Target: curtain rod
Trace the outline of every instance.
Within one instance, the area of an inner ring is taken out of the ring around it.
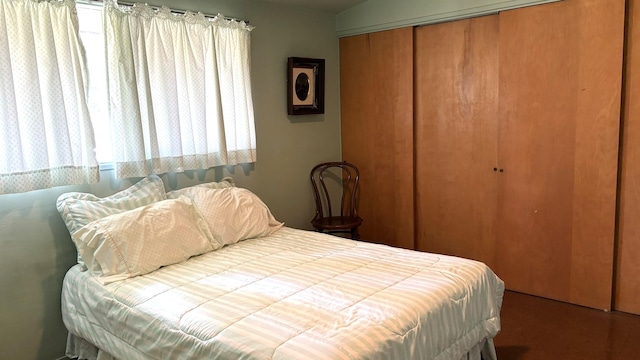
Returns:
[[[76,0],[77,3],[89,5],[95,5],[98,3],[102,4],[104,0]],[[171,12],[175,13],[184,14],[187,12],[197,13],[200,11],[187,10],[181,9],[177,9],[170,7]],[[248,20],[237,18],[224,16],[224,20],[231,20],[241,22],[245,22],[246,24],[250,24]],[[136,2],[122,1],[117,1],[118,5],[133,6]],[[217,16],[217,15],[210,14],[199,12],[208,18],[213,18]],[[155,9],[161,8],[161,6],[151,4],[143,3],[150,6]]]

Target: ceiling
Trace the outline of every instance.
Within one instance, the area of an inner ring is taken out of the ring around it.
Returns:
[[[366,0],[259,0],[262,1],[269,2],[302,7],[314,9],[336,14],[356,5],[368,1]]]

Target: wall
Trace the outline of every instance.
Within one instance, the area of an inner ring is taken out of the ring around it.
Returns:
[[[258,153],[257,164],[219,168],[163,177],[169,190],[207,181],[214,181],[229,175],[233,176],[238,186],[249,188],[257,194],[268,204],[275,216],[289,226],[308,229],[314,212],[311,186],[308,179],[308,172],[314,164],[324,160],[340,160],[339,83],[339,53],[333,14],[246,0],[192,0],[176,2],[175,8],[199,10],[206,13],[223,13],[228,16],[248,19],[256,28],[252,33],[252,74]],[[76,253],[63,222],[55,208],[55,200],[60,194],[70,191],[91,192],[99,196],[109,195],[134,183],[137,179],[115,180],[111,171],[102,171],[100,184],[62,187],[20,194],[0,195],[0,359],[55,359],[64,356],[66,333],[60,311],[60,290],[65,271],[74,264]],[[289,56],[325,58],[326,63],[325,115],[288,116],[286,112],[286,61]],[[152,4],[169,5],[170,1],[153,0]]]
[[[337,32],[340,37],[360,34],[409,26],[429,24],[489,14],[504,10],[544,3],[559,1],[561,0],[433,0],[426,1],[420,0],[389,1],[385,0],[369,0],[342,12],[336,16],[336,26]]]

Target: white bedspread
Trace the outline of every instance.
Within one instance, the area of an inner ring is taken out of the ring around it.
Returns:
[[[499,313],[505,284],[485,265],[475,261],[407,250],[345,239],[313,232],[284,228],[268,237],[244,241],[138,277],[103,285],[75,266],[66,274],[62,295],[63,320],[70,332],[87,340],[119,359],[410,359],[458,360],[472,348],[497,334],[500,328]]]

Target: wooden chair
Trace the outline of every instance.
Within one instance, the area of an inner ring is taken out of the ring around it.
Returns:
[[[316,212],[315,216],[311,222],[313,226],[317,231],[329,233],[350,233],[352,239],[359,239],[358,227],[362,224],[363,220],[358,216],[356,207],[358,198],[359,171],[355,165],[342,161],[344,162],[327,162],[316,165],[311,171],[310,176],[314,192],[316,208]],[[335,209],[332,206],[339,206],[339,215],[333,215]],[[330,194],[334,194],[335,197],[332,203]],[[337,202],[338,198],[335,194],[340,194],[340,203]]]

